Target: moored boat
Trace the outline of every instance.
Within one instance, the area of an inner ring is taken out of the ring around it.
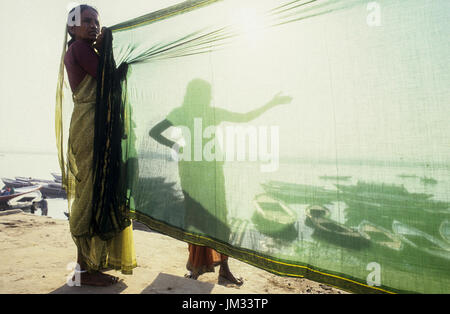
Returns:
[[[261,185],[266,193],[289,204],[295,203],[300,204],[319,204],[321,205],[330,203],[336,200],[337,196],[336,191],[326,189],[322,187],[317,186],[276,181],[269,181],[261,184]]]
[[[427,184],[437,184],[437,180],[433,178],[429,177],[421,177],[420,180],[422,183]]]
[[[397,175],[397,177],[404,178],[416,178],[419,176],[412,174],[406,174],[402,173],[402,174]]]
[[[448,242],[449,244],[450,242],[450,221],[448,220],[446,220],[442,222],[439,228],[439,232],[442,238]]]
[[[56,182],[62,182],[62,175],[60,174],[55,173],[51,173],[51,174],[55,179]]]
[[[0,204],[4,207],[8,207],[9,209],[9,205],[8,202],[16,198],[27,195],[28,194],[39,190],[42,187],[39,185],[34,185],[34,186],[15,188],[14,193],[9,195],[0,196]]]
[[[47,197],[50,198],[67,198],[67,194],[65,190],[63,188],[61,183],[60,183],[52,182],[54,183],[43,184],[41,190],[42,194]]]
[[[260,194],[255,197],[254,201],[255,211],[252,217],[252,220],[260,232],[268,234],[278,234],[291,231],[297,220],[297,214],[285,204],[281,201],[266,194]]]
[[[11,179],[7,178],[3,178],[1,179],[5,185],[6,186],[12,188],[20,188],[30,186],[32,186],[32,183],[26,181]]]
[[[8,201],[8,203],[7,203],[9,207],[8,209],[20,209],[24,211],[30,211],[31,207],[32,206],[34,202],[38,202],[42,200],[42,195],[40,191],[38,190],[34,190],[34,191],[20,195]]]
[[[337,184],[336,186],[341,192],[341,196],[345,201],[356,202],[361,202],[377,204],[383,207],[392,207],[413,208],[422,210],[429,209],[435,210],[448,208],[448,204],[430,199],[434,195],[423,193],[409,193],[403,185],[384,184],[372,183],[367,183],[359,181],[356,185],[345,185]]]
[[[392,231],[399,236],[406,246],[407,245],[411,252],[422,261],[436,261],[443,262],[447,264],[450,260],[450,244],[438,239],[431,235],[413,227],[407,225],[395,219],[392,224]],[[424,259],[424,254],[428,255],[428,257],[433,259]]]
[[[18,176],[20,177],[15,177],[16,181],[25,182],[26,182],[31,185],[41,183],[55,183],[55,181],[43,179],[39,179],[30,177],[22,177]]]
[[[319,205],[310,205],[312,206],[308,206],[305,211],[307,217],[323,217],[328,218],[330,215],[330,210],[327,208],[323,206]]]
[[[360,233],[366,235],[372,243],[383,248],[385,248],[396,251],[401,251],[403,248],[403,244],[399,236],[396,235],[384,228],[376,225],[368,221],[364,220],[359,224],[358,229]]]
[[[334,244],[355,249],[360,249],[369,246],[370,244],[369,238],[365,235],[358,232],[358,231],[323,216],[315,216],[307,213],[306,218],[306,224],[314,229],[314,235]]]
[[[336,184],[336,187],[341,191],[346,193],[357,194],[372,195],[379,198],[386,199],[390,199],[405,198],[419,200],[425,200],[430,198],[434,195],[423,193],[412,193],[407,190],[403,185],[390,184],[380,183],[370,183],[362,181],[358,181],[356,185],[344,185]]]

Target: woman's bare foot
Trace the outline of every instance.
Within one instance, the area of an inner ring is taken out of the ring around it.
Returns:
[[[186,278],[197,280],[199,276],[198,274],[195,274],[191,271],[183,276]]]
[[[226,261],[225,261],[221,263],[219,273],[219,278],[221,277],[229,281],[234,284],[238,285],[239,286],[243,284],[243,279],[241,278],[238,279],[234,277],[229,268],[228,262]]]

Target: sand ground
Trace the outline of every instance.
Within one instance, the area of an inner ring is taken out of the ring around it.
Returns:
[[[0,212],[0,294],[46,294],[50,293],[65,294],[97,293],[106,294],[168,294],[292,294],[337,294],[346,292],[302,278],[290,278],[277,276],[234,259],[229,260],[230,267],[235,276],[244,278],[244,284],[239,287],[222,280],[218,282],[218,272],[201,275],[197,281],[183,277],[186,272],[185,265],[188,257],[187,244],[158,233],[148,231],[144,225],[135,224],[134,236],[138,266],[131,275],[124,275],[113,270],[106,272],[121,278],[118,284],[108,287],[69,287],[66,282],[72,270],[67,267],[76,260],[76,249],[69,232],[68,222],[16,211]]]

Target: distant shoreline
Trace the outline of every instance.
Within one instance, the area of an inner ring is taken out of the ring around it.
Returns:
[[[338,159],[340,165],[374,166],[404,167],[416,167],[427,168],[450,169],[450,161],[440,161],[434,162],[407,160],[400,161],[380,160],[375,159],[373,160],[345,158]],[[335,164],[337,159],[331,158],[325,158],[321,157],[316,159],[311,157],[285,157],[281,156],[279,160],[279,164],[291,164],[295,163],[308,164],[314,163],[315,164]],[[55,151],[0,151],[0,156],[11,155],[25,155],[29,154],[40,155],[56,155],[59,153]],[[161,153],[155,152],[149,152],[146,154],[140,154],[138,158],[146,159],[150,158],[166,160],[170,159],[170,157]]]

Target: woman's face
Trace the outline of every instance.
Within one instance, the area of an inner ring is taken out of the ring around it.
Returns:
[[[78,40],[83,40],[91,43],[95,42],[97,38],[100,33],[100,25],[98,15],[94,10],[88,8],[84,10],[81,14],[81,26],[73,26],[69,27],[70,33]]]

